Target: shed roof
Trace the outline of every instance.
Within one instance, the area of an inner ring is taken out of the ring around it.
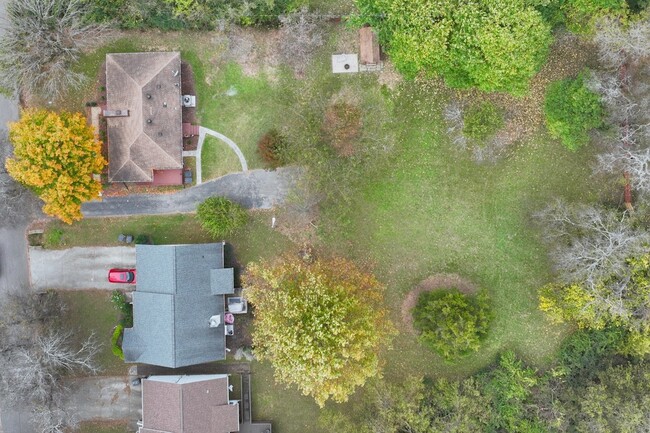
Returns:
[[[107,117],[109,169],[109,182],[151,182],[153,178],[153,170],[182,169],[182,146],[181,67],[180,52],[150,52],[148,53],[130,53],[106,54],[106,93],[107,108],[111,110],[129,110],[129,117]]]

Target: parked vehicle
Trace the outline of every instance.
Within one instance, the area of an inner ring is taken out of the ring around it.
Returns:
[[[112,269],[109,271],[108,278],[109,282],[113,283],[130,284],[136,284],[136,269]]]

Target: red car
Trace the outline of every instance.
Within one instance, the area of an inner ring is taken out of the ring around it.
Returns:
[[[109,282],[113,283],[132,284],[136,283],[136,269],[110,269],[109,271],[108,278]]]

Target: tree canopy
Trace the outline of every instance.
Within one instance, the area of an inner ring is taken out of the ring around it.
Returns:
[[[600,330],[608,326],[619,327],[627,331],[626,338],[619,349],[625,353],[642,355],[650,352],[650,254],[639,257],[628,258],[625,272],[601,280],[594,284],[575,283],[567,285],[552,284],[540,289],[540,309],[548,313],[554,321],[572,321],[582,328]]]
[[[14,156],[6,160],[7,171],[17,181],[32,189],[44,202],[43,211],[47,214],[56,217],[69,224],[82,218],[81,206],[83,202],[98,198],[102,188],[101,183],[93,178],[93,174],[100,174],[107,163],[101,154],[101,142],[96,139],[93,131],[82,114],[63,112],[59,114],[45,110],[29,109],[22,112],[20,120],[9,125],[9,137],[14,147]]]
[[[248,266],[243,282],[249,300],[255,307],[253,342],[256,356],[261,360],[268,359],[274,367],[276,380],[281,383],[297,386],[304,394],[313,396],[321,407],[329,399],[342,402],[369,378],[380,374],[378,352],[381,346],[390,340],[393,329],[383,302],[383,288],[374,277],[359,270],[353,263],[341,258],[321,259],[310,264],[290,256],[273,263],[254,263]]]
[[[10,0],[7,4],[7,20],[8,24],[0,41],[0,84],[8,89],[26,91],[31,94],[37,94],[47,98],[56,98],[69,87],[79,87],[84,79],[83,74],[73,71],[71,67],[78,59],[84,49],[92,48],[109,37],[108,27],[101,25],[87,23],[87,12],[82,0]]]
[[[482,291],[476,296],[469,296],[455,290],[426,292],[421,294],[413,311],[414,325],[420,332],[420,339],[428,346],[448,360],[452,360],[479,349],[481,342],[488,332],[491,317],[487,295],[486,291]]]
[[[562,144],[570,150],[574,151],[588,143],[590,138],[588,132],[603,125],[604,110],[599,95],[586,88],[584,73],[573,79],[567,79],[551,83],[546,92],[544,104],[545,119],[549,131],[552,136],[561,140]]]
[[[504,91],[521,95],[527,90],[529,81],[545,61],[551,39],[550,27],[539,12],[524,0],[482,0],[467,2],[456,0],[425,0],[416,2],[409,0],[356,0],[360,15],[357,19],[360,24],[368,22],[376,28],[380,39],[398,70],[408,77],[414,77],[421,72],[431,75],[441,75],[451,87],[476,87],[485,91]]]

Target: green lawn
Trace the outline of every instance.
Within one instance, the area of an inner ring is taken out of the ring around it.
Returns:
[[[211,241],[210,235],[203,231],[192,214],[178,214],[176,215],[154,216],[141,216],[126,218],[88,218],[76,223],[69,225],[56,221],[49,224],[45,232],[45,248],[66,248],[74,246],[85,246],[102,245],[106,246],[125,245],[118,241],[119,234],[129,234],[136,236],[140,234],[149,235],[154,244],[190,243],[207,242]],[[57,243],[50,242],[50,233],[57,230],[62,233]]]
[[[205,181],[223,176],[230,173],[241,172],[242,168],[239,159],[233,150],[227,144],[216,138],[211,136],[207,136],[203,144],[201,155],[202,175],[202,180]]]
[[[589,202],[594,199],[591,172],[594,150],[589,147],[571,154],[542,131],[512,146],[508,155],[496,164],[476,165],[467,153],[454,148],[448,139],[440,112],[452,93],[434,82],[407,82],[391,90],[379,83],[375,74],[336,76],[330,73],[328,60],[332,50],[325,48],[302,81],[280,73],[278,77],[246,77],[239,66],[219,60],[219,49],[210,37],[190,33],[155,35],[138,33],[82,60],[81,68],[90,72],[107,50],[180,49],[184,59],[191,63],[196,76],[200,123],[232,138],[243,151],[251,168],[263,166],[256,149],[257,139],[274,126],[304,144],[305,155],[327,158],[317,170],[321,187],[332,193],[323,203],[318,224],[321,250],[352,258],[375,273],[387,288],[387,303],[399,328],[401,303],[406,293],[428,276],[438,273],[456,273],[490,292],[495,318],[482,350],[453,364],[446,363],[405,332],[398,335],[384,355],[386,378],[397,383],[407,374],[453,377],[463,377],[489,366],[501,351],[511,349],[536,368],[546,368],[553,359],[569,327],[551,325],[537,308],[536,289],[552,279],[550,264],[531,215],[556,197]],[[53,248],[81,245],[116,245],[118,233],[149,234],[156,244],[211,241],[191,215],[90,219],[69,226],[53,223],[47,231],[62,230],[58,241],[46,246]],[[313,400],[274,383],[269,363],[253,363],[254,417],[273,421],[276,433],[320,432],[317,422],[319,411]],[[255,212],[250,223],[227,240],[234,248],[231,255],[240,265],[298,249],[289,240],[269,228],[271,213]],[[337,100],[351,102],[363,111],[362,128],[353,158],[340,158],[323,140],[326,107]],[[215,142],[204,149],[203,173],[205,180],[231,171],[233,152]],[[87,330],[108,327],[83,313],[81,323],[89,319]],[[84,309],[104,308],[112,314],[116,313],[99,299],[97,307],[86,301]],[[346,405],[330,405],[345,410]]]
[[[427,276],[442,272],[456,273],[489,290],[495,314],[491,331],[481,351],[452,365],[422,347],[413,336],[402,333],[395,340],[393,349],[387,353],[387,374],[398,379],[406,373],[454,376],[470,374],[490,364],[501,350],[512,349],[537,368],[548,365],[567,331],[565,327],[551,325],[537,308],[536,289],[552,279],[545,249],[540,243],[530,215],[556,197],[589,200],[591,155],[589,150],[572,154],[543,134],[518,146],[507,159],[495,165],[478,166],[465,154],[449,146],[439,115],[421,115],[417,110],[418,104],[404,103],[398,99],[411,97],[409,91],[395,96],[395,121],[401,126],[397,149],[385,166],[363,173],[364,182],[358,189],[357,199],[343,209],[336,207],[325,213],[333,221],[326,236],[328,246],[370,264],[388,287],[388,301],[399,324],[399,311],[404,295]],[[432,98],[429,103],[435,107],[437,101]],[[347,224],[335,223],[344,219]]]
[[[79,423],[79,429],[74,432],[79,433],[130,433],[127,423],[117,422],[109,422],[89,421]]]
[[[125,245],[117,240],[120,233],[136,235],[145,234],[150,236],[154,244],[204,243],[216,241],[200,227],[193,214],[177,214],[175,215],[139,216],[124,218],[88,218],[70,225],[53,221],[45,228],[45,239],[52,238],[51,233],[57,231],[61,234],[59,244],[45,244],[45,248],[68,248],[76,246],[108,246]],[[232,255],[237,262],[244,265],[251,261],[262,259],[270,260],[281,254],[298,248],[284,236],[270,228],[271,216],[269,212],[256,211],[250,213],[250,218],[247,224],[224,240],[233,246]]]
[[[126,375],[129,367],[112,353],[110,341],[114,327],[118,324],[119,312],[114,309],[110,299],[111,291],[59,291],[60,295],[64,300],[68,308],[61,320],[61,325],[64,330],[72,330],[75,342],[80,343],[92,334],[102,345],[101,350],[96,358],[102,370],[99,374],[108,376],[113,375]]]

